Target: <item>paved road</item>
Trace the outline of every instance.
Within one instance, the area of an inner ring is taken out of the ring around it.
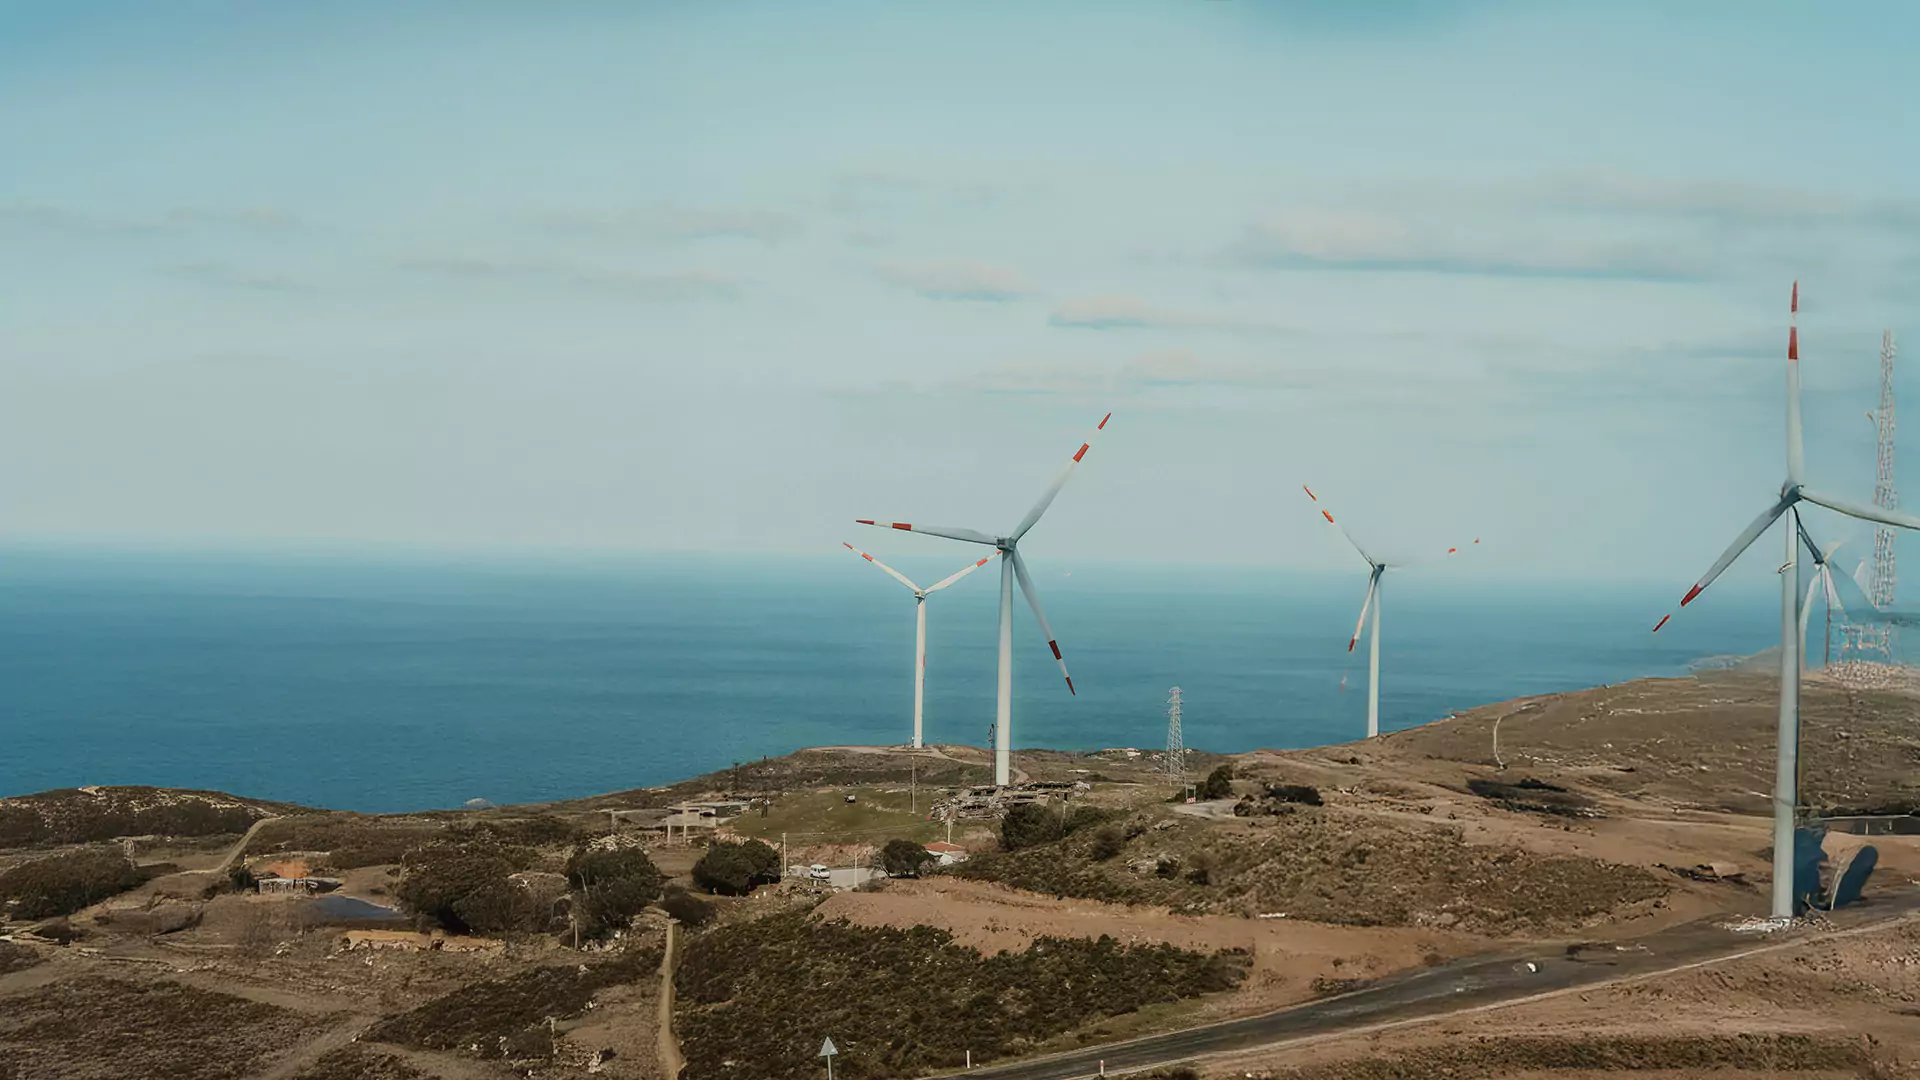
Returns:
[[[1099,1075],[1102,1060],[1108,1074],[1162,1067],[1210,1054],[1265,1048],[1299,1039],[1456,1013],[1555,992],[1644,977],[1821,940],[1834,932],[1797,931],[1777,942],[1762,934],[1738,934],[1701,922],[1626,943],[1579,946],[1558,945],[1472,958],[1383,980],[1357,992],[1244,1019],[961,1073],[970,1080],[1071,1080]],[[1920,891],[1842,912],[1839,932],[1863,932],[1920,912]]]

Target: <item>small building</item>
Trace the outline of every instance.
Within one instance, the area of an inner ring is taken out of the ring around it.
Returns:
[[[961,846],[944,841],[936,841],[925,845],[925,850],[930,854],[936,857],[939,866],[947,866],[966,861],[969,854],[967,850]]]
[[[258,879],[256,883],[258,891],[263,894],[293,894],[313,896],[331,892],[339,888],[342,882],[339,878],[310,877],[266,877]]]

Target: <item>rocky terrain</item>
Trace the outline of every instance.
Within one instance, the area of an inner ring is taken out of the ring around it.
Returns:
[[[1363,744],[1192,758],[1189,775],[1209,798],[1184,802],[1154,752],[1018,753],[1024,795],[947,822],[946,810],[986,777],[987,756],[972,748],[820,748],[680,782],[556,804],[412,815],[354,815],[205,792],[136,788],[79,789],[0,799],[0,1079],[142,1075],[218,1078],[603,1076],[716,1078],[811,1075],[825,1034],[842,1047],[835,1074],[852,1079],[922,1075],[1104,1043],[1322,1000],[1397,977],[1519,947],[1629,948],[1650,934],[1699,922],[1749,954],[1738,935],[1711,927],[1766,912],[1773,702],[1766,677],[1732,670],[1499,703]],[[1369,1032],[1165,1066],[1167,1077],[1585,1076],[1654,1068],[1667,1074],[1903,1076],[1920,1057],[1920,924],[1892,920],[1860,930],[1786,929],[1746,958]],[[1815,678],[1806,687],[1806,801],[1831,813],[1906,813],[1916,805],[1920,701],[1900,691],[1849,691]],[[967,861],[850,889],[818,882],[805,866],[872,867],[891,840],[913,851],[950,836]],[[1881,858],[1864,911],[1902,912],[1920,877],[1920,836],[1872,836]],[[746,811],[669,841],[652,822],[681,800],[732,798]],[[1868,838],[1834,831],[1826,850],[1838,859]],[[254,882],[315,878],[324,896]]]

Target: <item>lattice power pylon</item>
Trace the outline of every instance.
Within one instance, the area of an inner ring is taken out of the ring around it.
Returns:
[[[1184,785],[1186,775],[1182,725],[1182,692],[1179,686],[1171,687],[1168,702],[1168,730],[1164,768],[1169,781],[1176,786]]]
[[[1875,506],[1887,509],[1897,509],[1898,499],[1895,483],[1895,445],[1896,415],[1893,376],[1896,346],[1892,331],[1883,332],[1881,359],[1881,389],[1878,407],[1872,415],[1877,431]],[[1893,627],[1889,624],[1850,623],[1845,629],[1843,656],[1854,663],[1844,665],[1851,674],[1866,675],[1873,665],[1890,665],[1896,662],[1898,651]],[[1876,607],[1890,607],[1896,599],[1895,529],[1880,526],[1875,533],[1872,580],[1868,584],[1869,599]]]

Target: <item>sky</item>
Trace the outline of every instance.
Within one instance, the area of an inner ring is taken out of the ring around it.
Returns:
[[[1788,289],[1801,280],[1811,480],[1870,498],[1880,331],[1920,331],[1920,64],[1920,8],[1898,3],[1262,3],[1246,0],[1073,3],[109,4],[0,2],[0,541],[654,553],[830,553],[844,540],[939,565],[965,555],[949,542],[858,528],[855,517],[1009,529],[1106,413],[1114,417],[1024,550],[1062,573],[1081,560],[1249,565],[1363,574],[1305,501],[1308,482],[1372,549],[1415,560],[1482,538],[1450,571],[1484,579],[1693,580],[1779,487]]]

